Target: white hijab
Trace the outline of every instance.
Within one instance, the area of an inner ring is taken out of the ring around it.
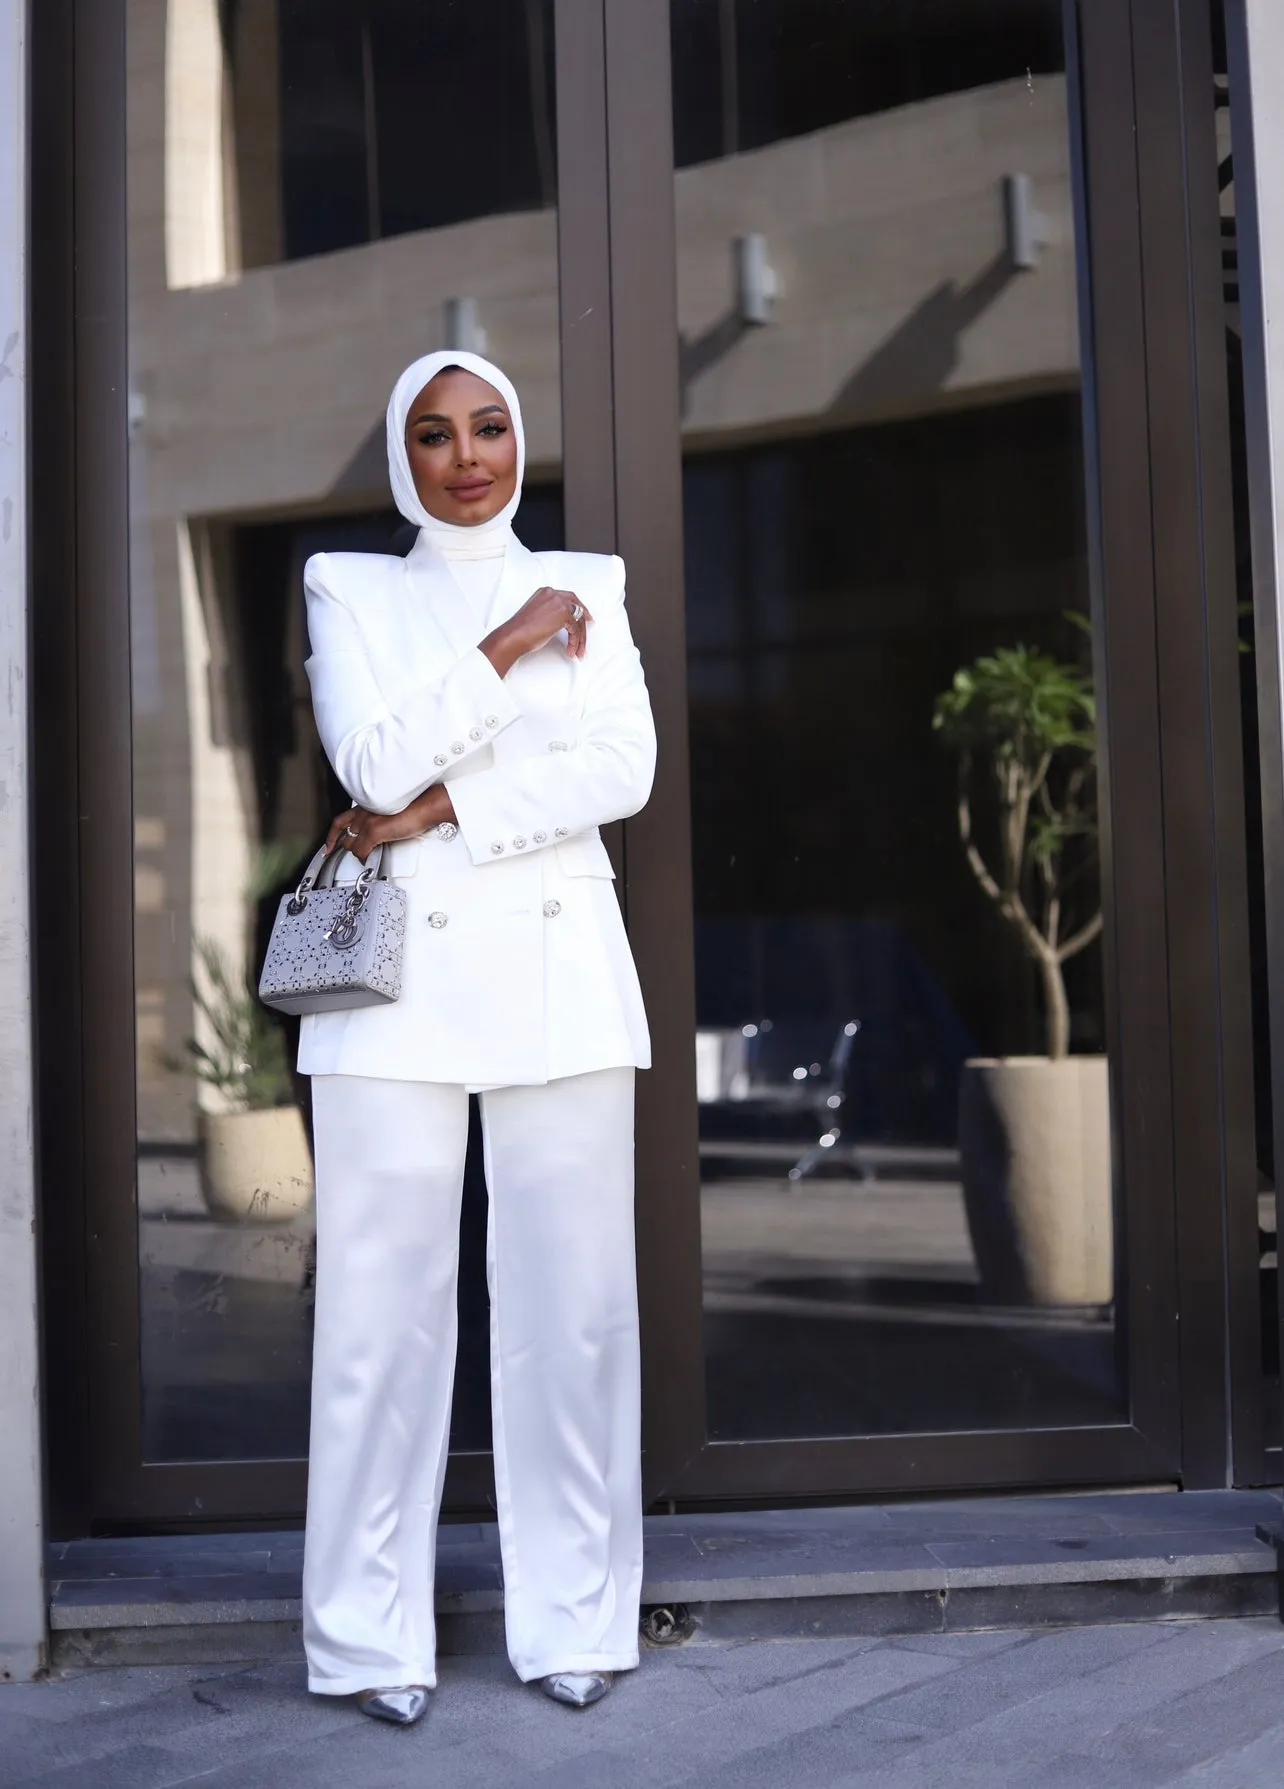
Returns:
[[[520,502],[525,461],[524,431],[519,400],[515,389],[501,369],[477,355],[462,350],[436,351],[413,362],[398,378],[387,408],[387,452],[392,495],[401,514],[420,529],[420,538],[441,546],[446,540],[512,538],[511,522]],[[420,501],[410,469],[405,444],[405,426],[414,398],[439,373],[447,367],[459,367],[483,379],[500,393],[507,405],[516,440],[517,472],[514,492],[508,503],[490,519],[473,525],[452,523],[431,516]]]

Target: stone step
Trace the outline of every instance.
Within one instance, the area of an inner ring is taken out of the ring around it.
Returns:
[[[1273,1535],[1284,1534],[1284,1505],[1276,1493],[1141,1491],[650,1517],[647,1521],[643,1610],[663,1611],[643,1627],[652,1636],[677,1641],[915,1633],[1272,1613],[1278,1607]],[[275,1532],[83,1540],[51,1546],[49,1568],[55,1663],[212,1662],[277,1656],[299,1650],[302,1534]],[[437,1591],[442,1653],[503,1652],[502,1581],[494,1524],[444,1524],[439,1537]]]

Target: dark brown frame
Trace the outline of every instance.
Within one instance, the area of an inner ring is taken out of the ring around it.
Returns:
[[[1109,785],[1103,868],[1108,890],[1108,1011],[1124,1268],[1121,1326],[1128,1351],[1131,1421],[1094,1428],[806,1441],[709,1443],[704,1421],[691,991],[661,967],[692,956],[684,714],[671,712],[683,665],[680,620],[660,594],[681,582],[674,267],[656,248],[673,244],[671,126],[667,111],[668,7],[664,0],[606,0],[612,182],[619,538],[630,565],[635,627],[659,689],[662,779],[650,809],[628,826],[631,931],[647,987],[658,1063],[641,1097],[647,1225],[673,1249],[663,1292],[644,1282],[644,1308],[668,1372],[652,1376],[646,1409],[650,1491],[669,1500],[1172,1479],[1202,1486],[1229,1482],[1229,1365],[1235,1365],[1239,1419],[1250,1428],[1254,1403],[1246,1325],[1227,1320],[1256,1297],[1250,1211],[1252,1125],[1241,772],[1234,670],[1233,572],[1207,0],[1068,1],[1064,8],[1087,266],[1099,275],[1084,288],[1086,404],[1094,621],[1102,672]]]
[[[1257,107],[1270,103],[1250,68],[1244,0],[1224,0],[1236,203],[1238,282],[1243,336],[1245,452],[1247,461],[1261,791],[1272,1128],[1277,1152],[1284,1140],[1284,714],[1279,689],[1282,643],[1253,116]],[[1284,1466],[1279,1445],[1268,1446],[1261,1402],[1266,1388],[1261,1367],[1262,1299],[1245,1272],[1231,1276],[1232,1381],[1236,1481],[1249,1484],[1279,1484]],[[1276,1156],[1275,1197],[1278,1236],[1281,1157]],[[1284,1304],[1276,1298],[1280,1346],[1284,1346]]]
[[[1139,168],[1150,205],[1143,232],[1156,575],[1161,610],[1160,657],[1166,852],[1169,899],[1175,1200],[1178,1242],[1184,1476],[1193,1485],[1221,1485],[1261,1449],[1255,1127],[1245,834],[1229,412],[1213,83],[1212,25],[1207,0],[1134,0],[1134,33],[1146,52],[1136,58]]]
[[[1219,410],[1209,271],[1221,258],[1198,147],[1206,0],[1065,0],[1088,261],[1099,270],[1085,344],[1093,595],[1107,726],[1110,1040],[1117,1110],[1132,1421],[1096,1428],[708,1445],[705,1441],[693,1027],[691,921],[668,14],[667,0],[557,0],[561,337],[568,544],[627,556],[634,627],[649,670],[662,751],[653,801],[619,838],[630,929],[647,993],[658,1066],[639,1083],[639,1263],[644,1338],[647,1484],[654,1500],[753,1499],[1132,1481],[1226,1482],[1232,1380],[1238,1421],[1250,1425],[1244,1313],[1255,1300],[1241,1219],[1248,1025],[1243,987],[1242,816],[1237,821],[1238,735],[1224,618],[1224,369]],[[67,228],[37,232],[36,645],[39,881],[64,893],[38,929],[43,1170],[51,1456],[61,1530],[298,1519],[306,1469],[296,1461],[143,1466],[140,1455],[133,1047],[133,939],[125,388],[124,0],[43,0],[34,20],[39,187]],[[447,1497],[459,1509],[485,1506],[489,1460],[472,1454],[452,1461]]]
[[[1131,140],[1133,107],[1131,22],[1122,6],[1088,4],[1081,20],[1067,7],[1072,89],[1079,88],[1080,215],[1087,217],[1087,262],[1111,268],[1109,312],[1094,288],[1084,358],[1091,460],[1088,477],[1096,634],[1102,650],[1108,795],[1102,871],[1110,907],[1107,975],[1113,1098],[1117,1102],[1127,1345],[1134,1421],[1100,1428],[711,1443],[705,1437],[694,1093],[689,1063],[694,1026],[689,989],[648,988],[657,1063],[647,1098],[656,1114],[647,1201],[664,1200],[664,1230],[682,1239],[679,1280],[667,1299],[666,1324],[673,1356],[687,1370],[654,1389],[647,1408],[651,1488],[667,1498],[762,1497],[1174,1478],[1180,1467],[1175,1373],[1175,1261],[1168,1198],[1172,1159],[1152,1143],[1171,1134],[1171,1104],[1166,1069],[1169,1025],[1165,932],[1152,919],[1165,906],[1154,568],[1151,553],[1139,197]],[[611,86],[612,179],[631,226],[611,234],[636,259],[616,288],[616,334],[636,372],[632,391],[617,380],[617,452],[668,468],[667,493],[677,490],[679,441],[666,394],[678,391],[673,266],[656,271],[656,243],[673,244],[671,122],[654,97],[668,90],[668,7],[664,0],[607,0],[608,78],[615,74],[623,95],[644,77],[652,95],[645,118],[625,112]],[[678,778],[629,829],[652,847],[629,855],[630,913],[663,909],[666,960],[692,958],[692,930],[682,735],[661,710],[662,761],[678,762]],[[620,480],[620,539],[631,566],[633,611],[654,684],[682,686],[681,638],[657,638],[639,606],[634,540],[681,586],[681,507],[634,502],[633,485]],[[635,922],[632,930],[644,975],[653,958]],[[1110,700],[1126,678],[1128,702]]]
[[[133,878],[126,427],[125,0],[47,0],[35,22],[38,192],[62,227],[37,231],[36,277],[46,301],[36,351],[38,512],[35,531],[39,859],[60,895],[55,921],[43,924],[37,946],[41,1020],[45,1294],[54,1531],[299,1519],[305,1502],[306,1466],[296,1460],[144,1465],[141,1456],[134,1110]],[[566,513],[569,539],[582,546],[611,551],[615,532],[602,10],[599,0],[557,0],[558,156]],[[493,1496],[489,1455],[462,1454],[451,1461],[447,1507],[483,1509]]]

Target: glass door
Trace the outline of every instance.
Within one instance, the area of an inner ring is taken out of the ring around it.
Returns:
[[[87,383],[98,395],[101,456],[129,519],[89,560],[84,652],[99,657],[85,732],[89,806],[107,822],[89,844],[100,900],[88,943],[86,1125],[102,1171],[88,1191],[98,1352],[93,1363],[97,1515],[106,1521],[296,1515],[303,1509],[312,1319],[312,1168],[307,1084],[292,1071],[298,1030],[257,1005],[254,982],[274,910],[343,800],[315,737],[304,665],[303,561],[320,549],[405,553],[414,538],[389,506],[383,437],[386,396],[405,363],[440,344],[492,354],[522,389],[528,469],[519,532],[533,549],[562,546],[568,500],[580,531],[609,538],[591,439],[568,458],[591,473],[570,472],[563,451],[563,391],[582,437],[609,408],[609,368],[590,331],[562,359],[563,309],[592,277],[594,216],[572,172],[570,216],[559,209],[559,157],[568,146],[577,170],[595,125],[582,97],[602,39],[554,0],[507,0],[488,8],[367,0],[358,5],[292,0],[126,0],[103,39],[92,121],[118,160],[101,179],[106,216],[123,218],[127,254],[106,268],[115,308]],[[466,1202],[452,1498],[476,1509],[489,1495],[489,1407],[483,1189],[474,1158]]]
[[[1132,305],[1118,267],[1098,279],[1092,231],[1124,197],[1081,152],[1087,115],[1099,150],[1119,123],[1093,102],[1110,30],[1097,7],[1081,48],[1061,0],[913,0],[854,6],[835,0],[669,0],[671,206],[677,351],[666,367],[680,452],[682,623],[655,639],[649,674],[683,690],[672,739],[686,772],[629,831],[630,912],[640,912],[675,878],[690,888],[690,929],[640,939],[664,1033],[647,1097],[666,1144],[648,1144],[658,1224],[688,1252],[647,1308],[685,1374],[652,1391],[653,1489],[670,1497],[1157,1476],[1173,1458],[1152,1352],[1168,1314],[1144,1298],[1133,1267],[1156,1233],[1142,1205],[1141,1107],[1125,1066],[1162,1016],[1118,944],[1159,889],[1158,867],[1111,845],[1137,827],[1159,843],[1136,726],[1116,726],[1116,703],[1144,727],[1146,587],[1128,583],[1119,504],[1095,381],[1107,355],[1116,381]],[[666,983],[690,962],[690,988],[676,1001]]]
[[[95,1514],[108,1523],[296,1518],[303,1506],[311,1281],[307,1093],[290,1074],[291,1039],[253,1011],[246,992],[269,912],[338,799],[310,728],[299,568],[321,546],[404,551],[382,478],[382,403],[399,367],[432,340],[483,347],[515,375],[528,415],[527,541],[622,553],[662,746],[654,799],[612,842],[651,1017],[656,1067],[639,1081],[638,1218],[649,1484],[656,1499],[745,1498],[1168,1478],[1178,1471],[1171,1051],[1151,468],[1130,14],[1105,0],[516,0],[488,9],[258,0],[101,0],[77,63],[77,618],[85,1188]],[[489,1494],[484,1310],[476,1181],[467,1218],[451,1501],[477,1510]],[[475,144],[464,171],[437,143]]]

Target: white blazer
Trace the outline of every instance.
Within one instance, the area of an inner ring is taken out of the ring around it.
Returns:
[[[651,793],[656,739],[644,677],[624,609],[624,563],[617,557],[575,553],[532,554],[510,539],[491,611],[483,624],[434,546],[423,535],[407,559],[355,553],[317,554],[304,567],[311,656],[307,663],[319,736],[337,776],[354,802],[384,814],[398,812],[435,781],[448,783],[459,825],[453,841],[432,835],[392,847],[391,874],[408,892],[402,997],[392,1005],[307,1016],[301,1028],[300,1071],[462,1083],[472,1088],[537,1083],[605,1067],[650,1066],[649,1039],[640,990],[598,825],[636,814]],[[546,583],[576,592],[593,616],[584,659],[572,660],[558,641],[520,660],[502,680],[477,644]]]

